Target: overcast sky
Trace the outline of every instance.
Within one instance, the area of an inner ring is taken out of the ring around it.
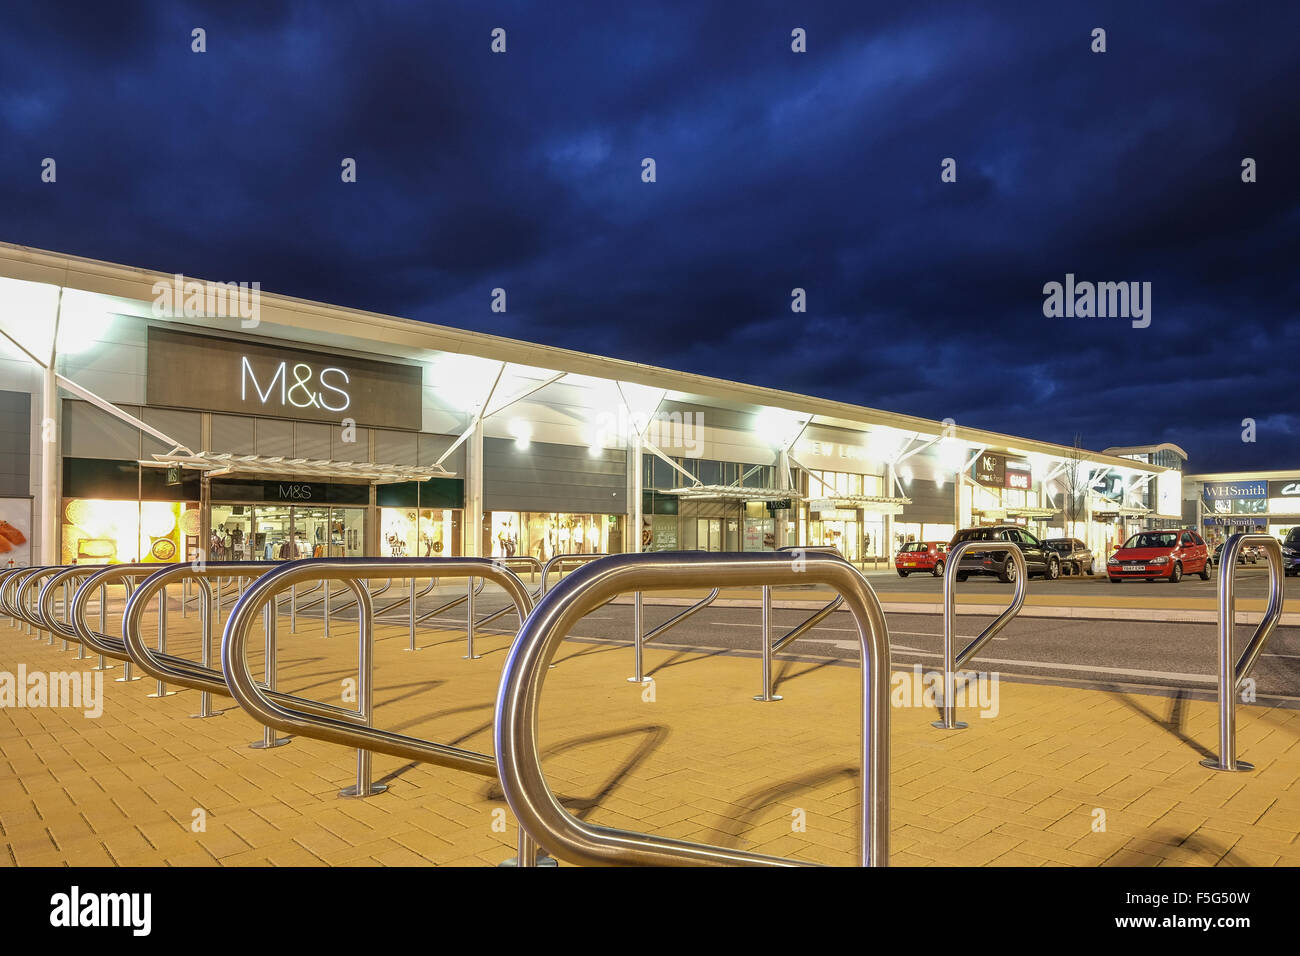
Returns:
[[[263,289],[1069,444],[1077,432],[1089,448],[1173,440],[1190,451],[1192,471],[1300,468],[1300,264],[1300,3],[1280,3],[799,3],[399,2],[284,4],[262,2],[50,4],[7,1],[0,11],[0,240],[207,279],[260,282]],[[1075,281],[1150,283],[1148,327],[1124,317],[1045,317],[1044,284]],[[56,159],[57,182],[41,182],[43,158]],[[807,312],[791,312],[792,289],[806,290]],[[1258,182],[1242,182],[1242,159],[1255,159]],[[343,159],[356,159],[357,182],[342,182]],[[806,53],[791,51],[793,29],[806,30]],[[507,312],[490,310],[496,287],[506,289]],[[956,160],[956,182],[941,181],[943,159]],[[506,30],[506,52],[490,49],[496,27]],[[194,28],[205,30],[206,53],[192,52]],[[1256,442],[1241,441],[1245,418],[1256,421]],[[1105,53],[1092,52],[1096,27],[1105,28]],[[643,159],[655,160],[655,182],[643,182]]]

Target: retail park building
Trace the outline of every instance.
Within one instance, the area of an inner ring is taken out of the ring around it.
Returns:
[[[1284,532],[1300,519],[1300,474],[1185,476],[1186,455],[1171,444],[1092,451],[424,323],[258,292],[253,317],[234,308],[238,290],[138,269],[0,243],[0,443],[0,517],[20,533],[7,535],[3,564],[191,560],[202,551],[212,560],[340,556],[536,555],[682,549],[750,551],[802,545],[833,545],[865,567],[886,563],[907,540],[948,541],[961,526],[1018,523],[1041,537],[1079,536],[1101,556],[1141,527],[1195,526],[1212,538],[1237,530]]]

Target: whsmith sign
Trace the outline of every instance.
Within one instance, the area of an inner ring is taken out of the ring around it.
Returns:
[[[148,329],[147,378],[147,403],[152,406],[176,407],[335,423],[350,419],[358,425],[414,430],[420,430],[422,373],[419,367],[279,347],[261,342],[238,341],[154,326]]]

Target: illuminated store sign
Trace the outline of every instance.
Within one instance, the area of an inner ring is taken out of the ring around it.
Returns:
[[[1287,479],[1278,481],[1269,481],[1268,486],[1268,498],[1300,498],[1300,479]]]
[[[1204,487],[1204,497],[1211,499],[1253,498],[1262,499],[1268,497],[1268,482],[1258,481],[1207,483]]]
[[[1026,459],[1012,458],[1002,454],[985,452],[978,457],[973,467],[973,477],[978,484],[988,487],[1029,491],[1032,484],[1032,471],[1030,463]]]
[[[288,373],[289,363],[283,360],[278,363],[265,389],[260,386],[255,369],[248,356],[241,356],[241,401],[247,401],[250,383],[254,393],[264,405],[275,400],[275,386],[279,384],[278,401],[280,408],[290,404],[297,409],[319,408],[335,412],[344,412],[350,407],[351,399],[347,391],[342,387],[351,381],[345,370],[332,366],[321,369],[316,380],[322,390],[312,391],[313,378],[318,375],[310,364],[303,362],[292,365],[293,382],[289,384]],[[324,390],[328,390],[336,404],[330,404]],[[328,375],[340,384],[332,384],[326,381]]]
[[[422,427],[422,367],[282,347],[273,343],[222,338],[154,325],[148,329],[147,374],[147,401],[150,406],[172,407],[342,424],[346,418],[360,425],[412,430]]]

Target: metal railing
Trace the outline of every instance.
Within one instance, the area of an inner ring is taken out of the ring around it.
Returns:
[[[496,760],[504,794],[521,827],[556,855],[572,863],[596,865],[802,865],[797,861],[589,824],[575,818],[557,801],[543,774],[537,738],[541,691],[551,658],[572,628],[590,611],[621,593],[672,589],[690,585],[724,588],[810,583],[827,585],[841,594],[857,626],[862,652],[862,781],[860,862],[864,865],[888,864],[889,818],[889,702],[890,658],[887,628],[881,605],[867,580],[844,559],[822,554],[805,554],[800,571],[794,568],[795,555],[775,552],[718,555],[705,552],[654,552],[608,556],[575,571],[542,598],[512,644],[501,680],[495,719]]]
[[[1219,712],[1219,756],[1202,759],[1201,765],[1219,771],[1240,772],[1254,770],[1253,764],[1236,759],[1236,707],[1238,695],[1277,626],[1283,610],[1285,573],[1281,545],[1273,535],[1261,533],[1239,533],[1230,536],[1223,549],[1219,568],[1218,591],[1218,669],[1217,692]],[[1268,604],[1261,620],[1239,658],[1233,661],[1233,637],[1235,622],[1235,574],[1238,555],[1243,546],[1258,546],[1268,560],[1270,577]]]
[[[1028,574],[1023,552],[1013,543],[1005,541],[987,541],[967,540],[958,543],[948,554],[947,572],[943,579],[943,656],[944,678],[941,706],[941,719],[933,722],[932,726],[941,729],[963,729],[968,726],[965,722],[955,721],[956,671],[963,666],[1003,629],[1019,612],[1024,604]],[[1016,570],[1012,603],[959,653],[954,654],[955,604],[955,588],[961,559],[967,554],[990,552],[1007,552]]]

